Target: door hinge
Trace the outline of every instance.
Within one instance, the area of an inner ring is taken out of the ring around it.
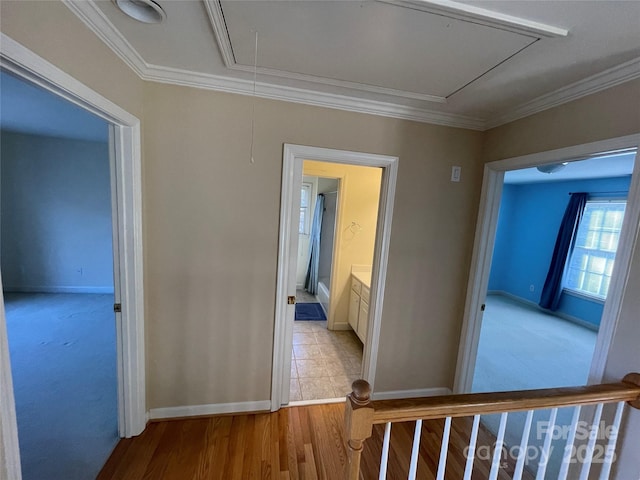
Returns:
[[[294,296],[288,296],[288,304],[290,305],[294,305],[296,302],[296,297]]]
[[[120,313],[122,311],[121,309],[122,307],[120,303],[115,303],[113,307],[114,312],[116,313]]]
[[[481,311],[485,311],[485,304],[482,304],[481,307]]]

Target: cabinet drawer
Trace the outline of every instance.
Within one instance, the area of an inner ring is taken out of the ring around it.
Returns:
[[[369,303],[370,295],[370,291],[369,287],[362,285],[361,292],[361,296],[362,300],[368,303]]]
[[[358,280],[356,278],[352,277],[351,282],[351,286],[352,290],[356,292],[359,296],[360,295],[362,286],[362,283]]]

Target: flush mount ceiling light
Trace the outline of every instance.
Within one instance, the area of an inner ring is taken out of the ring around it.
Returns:
[[[543,172],[541,173],[551,174],[559,171],[566,167],[567,163],[569,162],[564,162],[560,163],[543,165],[536,167],[538,171]]]
[[[140,22],[150,24],[158,24],[164,21],[166,14],[159,4],[152,0],[113,0],[116,6],[126,15]]]

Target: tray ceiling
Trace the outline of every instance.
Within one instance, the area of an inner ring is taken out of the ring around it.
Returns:
[[[297,78],[364,89],[374,87],[375,92],[386,88],[389,93],[443,103],[450,96],[536,41],[539,37],[516,33],[497,27],[379,2],[337,2],[329,9],[324,2],[251,2],[223,1],[220,7],[229,40],[221,48],[230,48],[235,62],[229,66],[253,70],[255,49],[255,31],[258,35],[257,64],[263,72],[287,78]]]
[[[127,17],[109,0],[62,1],[131,67],[144,79],[252,95],[254,91],[255,31],[258,35],[255,94],[264,97],[482,130],[636,78],[640,78],[640,2],[511,1],[459,2],[444,0],[321,1],[156,0],[168,15],[161,25],[143,25]]]

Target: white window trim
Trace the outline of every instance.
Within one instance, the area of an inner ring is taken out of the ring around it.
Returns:
[[[604,297],[593,294],[587,291],[575,288],[565,284],[563,287],[563,293],[573,294],[573,296],[604,304],[608,293],[608,288],[607,293]],[[592,203],[625,203],[625,213],[626,215],[627,203],[627,197],[622,198],[596,197],[590,194],[587,200],[587,204]],[[564,270],[564,275],[566,275],[570,267],[571,262],[573,258],[574,251],[572,251],[567,260]],[[614,263],[617,256],[618,245],[614,254]],[[593,249],[598,252],[605,251],[598,249]],[[583,249],[587,247],[579,247]],[[581,227],[578,224],[578,229]],[[582,218],[580,223],[582,225]],[[624,214],[623,216],[623,222],[624,220]]]

